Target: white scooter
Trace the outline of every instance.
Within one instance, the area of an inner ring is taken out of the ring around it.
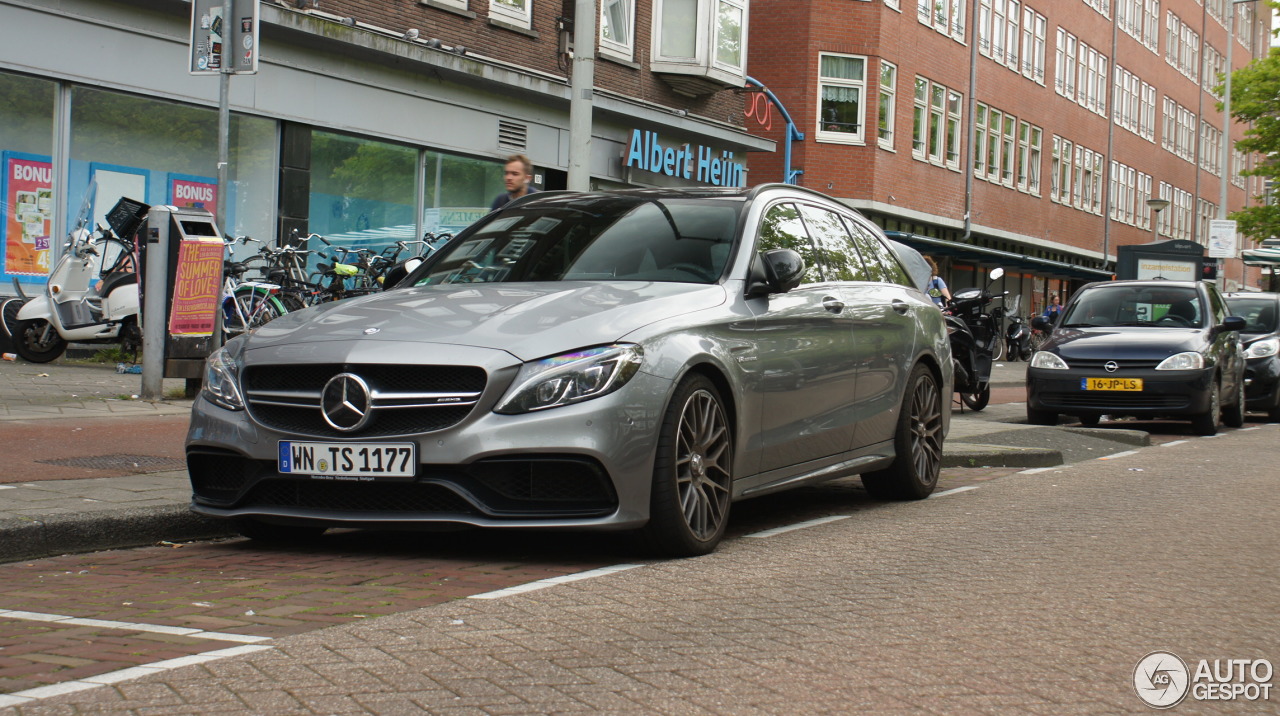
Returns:
[[[53,361],[64,353],[68,343],[119,343],[124,352],[136,354],[141,344],[137,258],[133,237],[149,209],[147,205],[122,197],[107,218],[112,228],[97,227],[92,231],[88,230],[91,206],[87,198],[69,234],[63,253],[52,271],[41,295],[32,298],[19,308],[12,330],[15,351],[21,358],[38,364]],[[22,290],[15,280],[15,287],[22,296]]]

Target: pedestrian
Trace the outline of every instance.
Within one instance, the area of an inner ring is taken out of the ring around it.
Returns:
[[[521,154],[509,156],[504,166],[503,178],[506,191],[496,196],[491,203],[491,210],[497,210],[513,200],[538,191],[531,184],[533,179],[532,164],[528,157]]]
[[[952,296],[945,281],[939,276],[937,264],[931,257],[925,256],[925,259],[929,266],[930,270],[930,277],[927,288],[927,292],[936,305],[941,308],[951,301]]]
[[[1051,298],[1051,303],[1046,308],[1042,315],[1047,320],[1051,322],[1055,322],[1061,312],[1062,308],[1058,294],[1054,293]]]

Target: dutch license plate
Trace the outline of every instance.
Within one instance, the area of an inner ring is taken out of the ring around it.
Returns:
[[[279,473],[308,475],[318,479],[364,479],[413,478],[417,469],[416,443],[340,443],[279,441]]]
[[[1096,391],[1142,391],[1143,387],[1143,380],[1136,378],[1083,378],[1081,387],[1085,390]]]

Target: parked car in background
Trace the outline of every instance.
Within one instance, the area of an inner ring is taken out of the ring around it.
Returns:
[[[1228,315],[1227,304],[1215,286],[1205,282],[1155,280],[1098,282],[1086,285],[1073,296],[1056,325],[1037,317],[1032,326],[1051,333],[1031,359],[1027,373],[1027,422],[1044,425],[1056,424],[1060,414],[1074,415],[1086,426],[1097,425],[1102,415],[1189,419],[1196,434],[1216,434],[1220,420],[1233,428],[1243,424],[1245,404],[1244,361],[1239,333],[1246,325],[1244,318]]]
[[[186,451],[197,513],[236,520],[242,533],[258,539],[306,539],[334,526],[393,528],[637,529],[657,551],[674,555],[705,554],[722,538],[732,501],[841,476],[859,475],[870,494],[881,498],[924,499],[935,487],[950,417],[951,359],[942,315],[916,284],[880,231],[859,214],[816,192],[781,184],[750,189],[648,190],[597,193],[543,192],[512,202],[461,233],[390,291],[288,314],[230,343],[210,356],[203,391],[195,402]]]
[[[1246,360],[1245,379],[1246,406],[1249,410],[1267,413],[1269,420],[1280,421],[1280,319],[1280,293],[1248,293],[1229,293],[1224,296],[1230,313],[1244,318],[1247,324],[1241,331]]]

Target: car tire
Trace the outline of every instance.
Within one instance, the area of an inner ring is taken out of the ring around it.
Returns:
[[[1101,417],[1100,415],[1080,415],[1082,416],[1077,416],[1082,427],[1091,428],[1098,427]]]
[[[978,391],[970,393],[961,393],[961,400],[964,405],[975,411],[981,411],[989,404],[991,393],[991,389],[989,381],[981,384]]]
[[[926,498],[934,491],[939,477],[944,438],[942,431],[944,400],[938,381],[927,366],[918,363],[909,377],[894,436],[895,460],[888,468],[861,475],[863,485],[871,496],[878,499],[917,500]]]
[[[325,526],[301,525],[284,525],[265,522],[252,518],[243,517],[234,519],[235,528],[241,535],[252,540],[266,543],[285,544],[303,542],[320,537],[326,530]]]
[[[1234,401],[1222,407],[1222,421],[1227,427],[1236,428],[1242,427],[1245,421],[1246,403],[1244,388],[1243,376],[1237,380],[1237,387]]]
[[[1051,411],[1046,411],[1027,408],[1027,423],[1032,425],[1045,426],[1057,426],[1059,417],[1058,413]]]
[[[1267,410],[1267,416],[1269,421],[1274,422],[1280,422],[1280,387],[1277,386],[1273,401],[1273,406]]]
[[[1220,394],[1221,386],[1215,380],[1210,390],[1210,406],[1206,412],[1193,416],[1192,421],[1192,429],[1195,434],[1203,436],[1215,435],[1218,431],[1218,425],[1221,411],[1220,402]]]
[[[640,533],[649,550],[668,556],[685,557],[706,554],[714,550],[723,537],[729,516],[732,485],[733,435],[720,393],[710,379],[701,375],[690,375],[679,384],[665,411],[656,448],[649,521]]]
[[[32,363],[46,363],[55,360],[65,352],[68,343],[46,319],[19,320],[14,327],[13,337],[14,349],[18,356]],[[39,337],[41,333],[45,334],[44,340]]]

